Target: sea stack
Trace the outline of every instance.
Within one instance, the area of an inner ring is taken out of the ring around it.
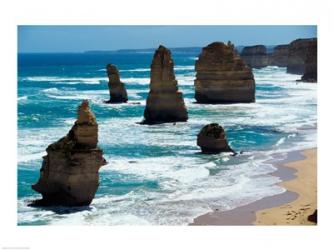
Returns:
[[[288,61],[289,47],[288,43],[287,45],[279,45],[275,47],[274,46],[273,52],[270,57],[270,62],[269,64],[273,66],[283,67],[287,67]]]
[[[215,123],[211,123],[203,127],[197,137],[197,144],[201,149],[202,153],[209,154],[215,154],[223,152],[234,152],[230,147],[228,144],[224,130],[219,124]]]
[[[120,80],[119,72],[116,66],[109,63],[106,67],[109,80],[108,84],[110,96],[110,100],[106,102],[109,103],[123,103],[128,101],[127,90],[126,92],[125,84],[122,82]]]
[[[306,59],[308,54],[308,50],[312,47],[314,43],[316,44],[318,39],[314,38],[310,38],[312,39],[297,39],[290,43],[289,50],[288,58],[287,71],[288,73],[297,74],[304,74],[305,70]]]
[[[99,176],[98,172],[100,167],[106,163],[101,149],[97,147],[98,139],[98,125],[95,116],[89,108],[89,102],[84,100],[78,109],[77,120],[67,135],[56,142],[48,146],[46,150],[47,155],[43,157],[43,162],[40,171],[40,177],[37,183],[31,186],[34,190],[42,194],[42,199],[36,201],[31,205],[44,206],[56,205],[71,206],[80,206],[89,205],[94,197],[99,184]]]
[[[269,61],[268,59],[267,50],[265,46],[263,45],[257,45],[253,46],[248,46],[243,48],[241,55],[241,57],[248,66],[252,68],[262,68],[268,66]]]
[[[238,54],[233,45],[229,41],[227,45],[221,42],[215,42],[203,48],[195,65],[196,74],[195,87],[195,98],[198,103],[216,104],[221,103],[247,103],[255,101],[255,83],[252,71],[243,61]]]
[[[302,76],[301,81],[310,82],[317,82],[317,40],[314,40],[310,42],[308,47],[306,56],[305,65],[304,75]]]
[[[185,122],[188,118],[187,109],[186,109],[182,94],[178,89],[177,79],[175,79],[174,68],[174,64],[170,50],[161,45],[156,50],[151,64],[150,81],[150,91],[146,103],[146,107],[144,113],[144,124],[153,124],[171,122]]]

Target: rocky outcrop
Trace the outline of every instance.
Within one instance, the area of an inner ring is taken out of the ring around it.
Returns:
[[[308,47],[305,62],[305,67],[304,74],[301,79],[301,81],[312,82],[317,82],[317,40],[313,40],[309,42],[309,46]]]
[[[120,81],[119,73],[117,67],[109,63],[106,67],[109,80],[108,84],[110,96],[110,100],[106,102],[109,103],[123,103],[128,101],[127,92],[124,83]]]
[[[314,45],[312,44],[317,42],[317,38],[313,38],[311,39],[297,39],[290,43],[289,50],[288,58],[287,71],[288,73],[299,74],[304,74],[305,68],[305,64],[308,52],[308,50]]]
[[[316,209],[313,214],[309,215],[307,219],[308,219],[308,221],[312,222],[316,224],[317,224],[317,209]]]
[[[228,144],[226,136],[224,130],[219,124],[215,123],[211,123],[203,127],[197,137],[197,144],[201,149],[203,153],[210,154],[214,154],[224,152],[234,152],[230,147]]]
[[[263,45],[256,45],[254,46],[250,46],[244,47],[241,53],[241,57],[248,66],[252,68],[262,68],[268,66],[269,62],[269,58],[267,54],[267,50],[265,46]]]
[[[34,190],[42,194],[42,199],[35,201],[32,205],[48,206],[53,205],[76,206],[89,205],[94,197],[99,184],[99,176],[98,172],[100,167],[106,163],[101,149],[97,147],[98,139],[98,125],[94,115],[90,110],[88,101],[83,101],[79,107],[77,120],[67,135],[56,142],[48,146],[46,150],[47,155],[43,157],[42,167],[40,171],[40,177],[37,183],[31,186]]]
[[[290,45],[279,45],[275,47],[274,48],[273,52],[270,56],[269,63],[269,65],[281,67],[287,67],[288,62],[289,46]]]
[[[148,124],[171,122],[178,122],[187,121],[188,117],[187,110],[183,98],[182,93],[178,91],[178,86],[176,78],[175,80],[174,65],[170,50],[161,45],[156,50],[151,64],[150,81],[150,91],[146,103],[146,107],[144,113],[144,117],[145,119],[143,123]]]
[[[221,42],[215,42],[203,48],[195,65],[196,74],[195,85],[195,98],[198,103],[207,103],[211,104],[222,103],[246,103],[255,101],[255,83],[251,68],[247,66],[240,57],[234,47],[229,41],[227,45]]]

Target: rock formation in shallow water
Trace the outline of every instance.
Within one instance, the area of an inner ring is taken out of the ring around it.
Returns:
[[[170,50],[161,45],[156,50],[151,64],[150,83],[150,91],[148,96],[144,113],[144,123],[149,124],[172,122],[187,121],[188,115],[183,98],[182,93],[178,91],[178,86],[176,78],[175,80],[174,68],[174,64],[172,59]]]
[[[198,103],[208,103],[212,104],[221,103],[240,103],[255,102],[255,83],[251,68],[247,67],[234,48],[234,45],[229,42],[226,46],[223,42],[215,42],[203,48],[195,65],[196,74],[195,87],[195,98]]]
[[[241,57],[248,66],[252,68],[262,68],[268,66],[269,61],[268,59],[267,50],[265,46],[263,45],[257,45],[253,46],[250,46],[244,47],[241,53]]]
[[[117,67],[111,64],[108,64],[106,67],[109,80],[108,84],[110,96],[110,100],[106,102],[109,103],[121,103],[126,102],[128,101],[127,92],[124,83],[120,81],[119,73]]]
[[[99,184],[99,176],[98,172],[100,167],[106,163],[101,149],[97,147],[98,137],[98,125],[96,122],[95,116],[90,110],[88,101],[83,101],[79,107],[77,120],[67,135],[56,142],[46,147],[47,155],[43,157],[42,167],[40,171],[40,177],[37,183],[31,186],[34,190],[42,194],[43,199],[35,201],[32,205],[48,206],[53,205],[76,206],[89,205],[94,197]]]
[[[315,44],[317,40],[316,38],[312,38],[310,39],[297,39],[290,43],[288,59],[287,70],[288,73],[299,74],[304,74],[305,68],[305,64],[307,56],[308,51],[315,41]]]
[[[210,154],[218,153],[223,152],[234,152],[229,146],[225,134],[224,130],[219,124],[215,123],[211,123],[203,127],[197,137],[197,144],[201,149],[203,153]]]
[[[314,41],[309,42],[309,45],[307,51],[305,62],[305,67],[304,74],[301,79],[302,81],[311,82],[317,82],[317,40],[312,40]]]
[[[279,45],[275,47],[274,48],[273,52],[271,55],[269,64],[273,66],[283,67],[287,67],[288,62],[289,46],[290,45]]]

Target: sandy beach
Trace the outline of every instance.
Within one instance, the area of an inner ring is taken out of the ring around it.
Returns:
[[[281,185],[290,191],[298,193],[299,197],[295,201],[273,208],[262,210],[256,212],[256,220],[253,224],[260,225],[312,225],[317,223],[308,220],[308,217],[314,213],[317,208],[317,149],[312,149],[301,152],[307,158],[301,161],[291,162],[284,165],[290,168],[293,168],[297,170],[296,174],[297,178],[289,181],[284,181]]]
[[[279,176],[283,181],[280,185],[288,190],[281,194],[265,198],[245,206],[231,210],[222,212],[217,209],[213,212],[197,217],[191,225],[313,225],[317,223],[308,220],[308,217],[314,213],[317,208],[317,148],[301,151],[289,152],[286,160],[281,161],[275,164],[278,168],[274,175]]]

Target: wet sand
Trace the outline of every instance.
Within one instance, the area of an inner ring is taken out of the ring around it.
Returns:
[[[227,211],[214,211],[195,218],[191,225],[310,225],[315,223],[308,221],[308,216],[314,212],[317,207],[317,149],[309,149],[309,150],[289,152],[285,160],[274,163],[278,168],[273,174],[280,177],[283,181],[280,185],[288,190],[281,194],[265,198],[250,204]]]
[[[290,191],[298,193],[299,197],[294,201],[274,208],[257,211],[256,216],[256,220],[253,224],[260,225],[313,225],[317,222],[309,221],[308,217],[314,213],[317,208],[317,150],[315,149],[303,151],[303,153],[306,159],[286,164],[289,167],[297,170],[297,178],[289,181],[284,181],[281,185]]]

